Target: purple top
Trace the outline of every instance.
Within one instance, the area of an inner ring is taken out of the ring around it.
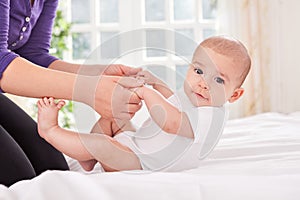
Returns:
[[[36,64],[47,68],[51,63],[57,59],[49,54],[50,43],[52,32],[52,28],[58,4],[58,0],[35,0],[33,6],[31,6],[30,0],[1,0],[0,3],[0,79],[3,73],[12,60],[19,56],[20,56]]]

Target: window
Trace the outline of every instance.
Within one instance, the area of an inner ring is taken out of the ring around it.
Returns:
[[[126,64],[131,66],[142,67],[146,68],[165,80],[173,89],[181,87],[187,69],[188,63],[192,56],[196,44],[215,33],[216,0],[108,0],[68,0],[68,15],[73,24],[72,29],[71,46],[73,50],[67,55],[67,59],[77,62],[89,62],[93,60],[99,63],[110,63],[112,62]]]

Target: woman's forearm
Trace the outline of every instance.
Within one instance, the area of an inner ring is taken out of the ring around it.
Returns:
[[[29,97],[38,98],[46,96],[51,96],[57,98],[68,99],[68,100],[72,99],[73,94],[73,90],[76,78],[76,74],[67,73],[48,69],[40,67],[22,58],[15,58],[4,72],[2,77],[0,81],[0,85],[3,91],[9,93],[21,96]]]
[[[105,65],[88,65],[76,64],[67,62],[60,60],[55,60],[49,67],[49,69],[52,69],[65,72],[78,74],[83,75],[95,76],[99,75],[103,73],[107,66]]]
[[[87,76],[64,72],[40,67],[22,58],[15,58],[9,66],[5,71],[1,79],[0,86],[4,92],[20,96],[36,98],[47,97],[53,97],[57,99],[73,100],[84,103],[91,106],[95,104],[96,89],[98,88],[99,77],[95,76]],[[98,113],[99,109],[95,108]]]
[[[22,58],[15,58],[4,72],[2,77],[0,80],[0,87],[5,92],[21,96],[37,98],[46,97],[53,97],[57,99],[61,99],[72,100],[84,103],[90,106],[103,117],[110,118],[130,119],[132,116],[132,112],[136,112],[140,107],[140,99],[131,91],[126,88],[140,87],[143,83],[131,77],[111,76],[104,75],[98,76],[90,76],[59,71],[40,67]],[[114,67],[109,71],[113,73],[124,72],[123,68]],[[123,97],[121,98],[114,98],[116,97]],[[129,103],[131,106],[127,107]]]

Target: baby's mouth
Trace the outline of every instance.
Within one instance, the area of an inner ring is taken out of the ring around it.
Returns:
[[[196,93],[195,91],[196,96],[201,98],[202,99],[206,100],[206,101],[210,100],[201,94],[200,93]]]

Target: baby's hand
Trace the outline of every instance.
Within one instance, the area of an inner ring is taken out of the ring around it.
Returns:
[[[144,80],[146,84],[154,86],[156,84],[160,82],[159,78],[154,75],[154,74],[149,71],[145,70],[138,72],[136,77],[139,79]]]

